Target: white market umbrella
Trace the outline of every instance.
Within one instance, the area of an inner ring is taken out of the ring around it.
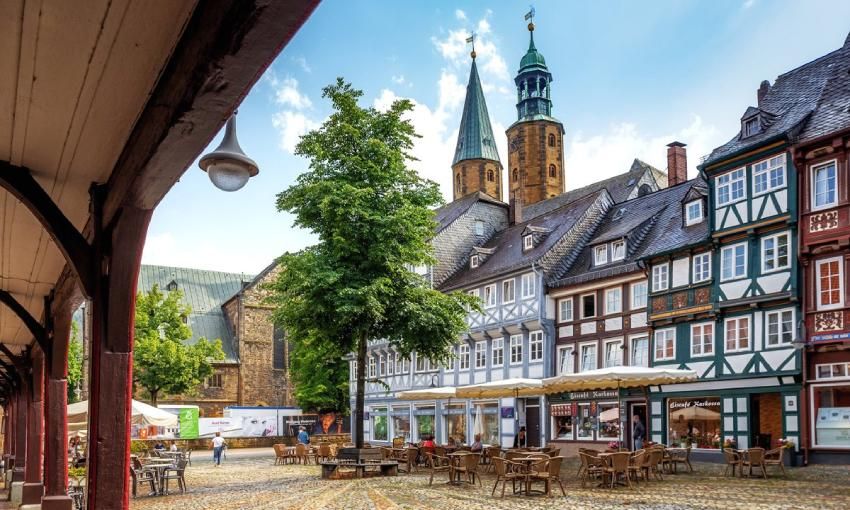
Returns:
[[[508,397],[531,396],[538,396],[542,395],[543,381],[539,379],[512,378],[495,381],[458,387],[456,394],[458,398],[489,398]]]
[[[145,426],[154,425],[152,426],[173,427],[177,426],[178,420],[178,416],[167,411],[157,408],[136,400],[132,400],[131,411],[133,424]],[[69,431],[73,428],[80,430],[87,428],[88,416],[88,401],[81,401],[67,406],[67,412]]]
[[[598,417],[600,422],[616,421],[619,417],[619,408],[612,408],[604,411],[600,413]]]
[[[687,370],[624,366],[619,366],[561,375],[543,380],[543,393],[548,394],[575,391],[644,387],[653,385],[670,384],[693,381],[697,379],[696,373],[692,370]]]
[[[476,407],[476,411],[474,421],[473,431],[473,435],[479,435],[483,438],[485,434],[484,430],[483,417],[483,405],[479,404]]]
[[[677,420],[681,419],[690,421],[695,420],[717,420],[721,416],[719,412],[704,407],[692,406],[691,407],[681,408],[671,412],[670,417],[671,420]]]
[[[436,387],[434,388],[426,388],[415,390],[402,391],[397,393],[396,397],[401,400],[412,400],[435,399],[450,399],[456,396],[456,387]]]

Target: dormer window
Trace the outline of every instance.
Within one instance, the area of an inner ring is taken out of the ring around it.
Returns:
[[[608,258],[607,245],[602,245],[600,246],[596,246],[594,250],[594,255],[595,265],[603,265],[608,263]]]
[[[478,267],[479,266],[479,262],[480,260],[478,255],[472,255],[470,258],[470,268],[474,269]]]
[[[476,236],[483,236],[484,234],[484,222],[481,220],[475,220],[474,225],[474,232]]]
[[[742,133],[744,138],[757,134],[760,130],[760,125],[759,118],[756,114],[756,116],[743,120]]]
[[[625,258],[625,249],[626,245],[624,240],[620,240],[612,242],[612,261],[621,260]]]
[[[686,203],[685,207],[686,211],[686,219],[685,224],[688,226],[700,223],[703,221],[704,217],[702,200],[695,200]]]
[[[523,250],[528,250],[533,248],[534,247],[533,240],[533,236],[529,234],[530,235],[527,235],[523,236]]]
[[[178,289],[178,285],[176,281],[175,280],[171,280],[166,286],[166,290],[169,291],[174,291]]]

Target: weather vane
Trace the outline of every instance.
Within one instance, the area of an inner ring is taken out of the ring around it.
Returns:
[[[471,43],[472,45],[472,50],[470,54],[472,59],[476,59],[476,54],[474,46],[475,33],[473,31],[470,36],[466,39],[466,43]]]
[[[528,27],[530,31],[534,31],[534,26],[533,19],[535,14],[535,10],[533,6],[534,5],[530,5],[530,10],[527,14],[526,12],[524,19],[529,22]]]

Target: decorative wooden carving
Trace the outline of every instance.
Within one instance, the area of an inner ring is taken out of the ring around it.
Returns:
[[[711,293],[710,288],[702,288],[695,290],[695,304],[706,304],[710,302],[711,297]]]
[[[652,308],[654,312],[660,312],[664,311],[667,307],[666,302],[666,298],[662,297],[657,297],[652,299]]]
[[[673,308],[678,309],[687,307],[688,303],[688,299],[687,292],[680,292],[673,295]]]
[[[838,211],[834,210],[814,214],[810,217],[809,232],[819,232],[834,229],[838,227],[839,219]]]
[[[843,329],[843,311],[833,311],[831,312],[827,312],[817,313],[815,316],[815,328],[816,332],[838,331]]]

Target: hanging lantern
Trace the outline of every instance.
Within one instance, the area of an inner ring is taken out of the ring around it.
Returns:
[[[252,159],[245,155],[238,142],[236,131],[236,111],[227,121],[224,137],[220,144],[214,151],[203,156],[199,162],[199,167],[206,172],[214,185],[223,191],[232,192],[241,189],[248,181],[252,177],[258,174],[259,170],[256,164]]]

